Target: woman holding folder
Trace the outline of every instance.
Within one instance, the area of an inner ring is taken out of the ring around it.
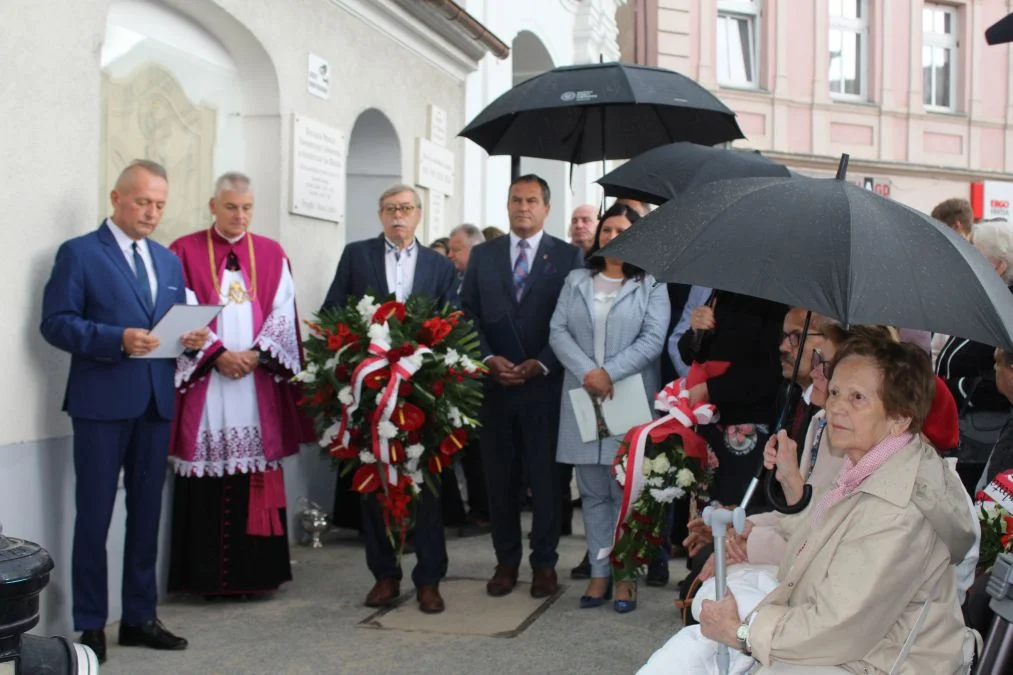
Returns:
[[[610,470],[624,433],[635,424],[650,420],[653,399],[660,386],[660,356],[663,350],[670,312],[667,290],[639,268],[616,259],[593,257],[596,252],[638,220],[640,214],[624,204],[616,204],[606,211],[598,225],[586,268],[572,271],[566,279],[551,322],[550,345],[565,370],[556,461],[575,465],[591,568],[591,578],[579,605],[583,608],[598,607],[611,597],[612,585],[608,558],[598,560],[598,551],[611,545],[622,493]],[[615,610],[623,614],[636,608],[636,586],[631,582],[620,582],[616,588]]]

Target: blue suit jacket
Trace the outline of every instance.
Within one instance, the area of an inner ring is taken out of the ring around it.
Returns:
[[[462,306],[467,316],[474,321],[480,335],[483,358],[496,354],[489,341],[490,332],[502,332],[504,316],[512,323],[526,358],[535,358],[548,368],[551,375],[560,375],[562,371],[559,362],[549,344],[550,322],[565,280],[570,271],[583,266],[583,252],[576,247],[545,233],[533,258],[525,292],[520,301],[516,299],[511,262],[510,236],[503,236],[474,247],[471,251],[461,293]]]
[[[63,409],[72,417],[103,421],[132,419],[144,415],[153,396],[159,415],[167,420],[172,418],[175,398],[174,379],[176,364],[174,359],[131,359],[122,350],[123,331],[127,328],[151,328],[173,304],[186,302],[181,263],[169,250],[148,239],[148,245],[157,278],[156,304],[150,315],[141,298],[135,276],[108,226],[103,223],[97,230],[65,242],[58,251],[52,273],[44,292],[41,332],[50,344],[71,354],[71,365]]]
[[[347,244],[342,253],[334,279],[324,302],[323,309],[343,307],[351,300],[357,300],[368,292],[372,292],[379,300],[391,294],[387,284],[385,260],[386,247],[383,235],[375,238]],[[416,248],[418,256],[411,295],[426,295],[442,303],[456,305],[458,282],[453,264],[444,256],[418,243]]]

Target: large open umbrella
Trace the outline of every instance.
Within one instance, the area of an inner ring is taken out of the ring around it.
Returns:
[[[492,155],[509,155],[566,161],[575,164],[611,159],[627,159],[657,146],[679,141],[710,145],[744,138],[735,120],[735,114],[712,94],[689,78],[666,69],[615,63],[603,63],[560,67],[532,78],[514,87],[487,106],[459,135],[474,141]]]
[[[695,186],[718,180],[752,177],[790,177],[793,173],[784,166],[771,161],[755,151],[709,147],[687,142],[679,142],[658,147],[638,155],[596,181],[603,187],[606,196],[632,199],[653,204],[661,204]]]

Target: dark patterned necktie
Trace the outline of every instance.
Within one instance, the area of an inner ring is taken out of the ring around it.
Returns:
[[[517,301],[519,302],[523,295],[529,274],[529,265],[527,255],[527,250],[531,247],[525,239],[518,242],[518,256],[513,267],[513,279]]]
[[[150,314],[153,308],[153,302],[150,283],[146,266],[139,252],[138,242],[134,242],[132,245],[136,280],[140,294],[144,302],[145,307]]]

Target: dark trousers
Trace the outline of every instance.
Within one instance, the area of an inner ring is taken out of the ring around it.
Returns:
[[[127,517],[125,537],[122,588],[122,621],[138,625],[156,618],[157,589],[155,571],[162,492],[165,480],[170,428],[169,421],[160,418],[152,405],[144,415],[135,419],[119,421],[98,421],[73,418],[76,488],[76,512],[72,559],[73,618],[76,631],[103,629],[108,619],[108,578],[106,541],[116,498],[119,475],[123,469]]]
[[[489,507],[479,443],[473,441],[459,454],[466,484],[468,505],[466,510],[454,468],[448,467],[443,478],[442,501],[444,524],[448,527],[466,524],[468,516],[485,521],[489,521]]]
[[[529,562],[533,568],[555,567],[558,558],[557,550],[560,534],[561,497],[555,453],[556,432],[558,428],[558,399],[551,404],[540,396],[506,395],[494,389],[487,396],[483,405],[481,439],[482,460],[487,481],[493,541],[498,564],[519,568],[523,552],[520,516],[520,496],[522,488],[522,464],[526,468],[531,491],[533,519]]]
[[[440,498],[434,495],[428,486],[424,486],[417,499],[413,542],[418,560],[412,574],[412,580],[416,587],[438,585],[447,572],[448,562]],[[403,575],[401,567],[386,532],[382,510],[373,495],[361,499],[362,518],[367,564],[375,579],[401,579]],[[400,536],[394,532],[395,541]]]

